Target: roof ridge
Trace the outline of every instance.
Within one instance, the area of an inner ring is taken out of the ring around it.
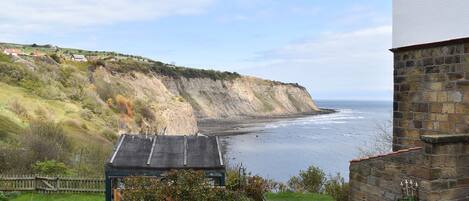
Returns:
[[[422,147],[411,147],[413,148],[402,149],[397,151],[391,152],[384,154],[380,154],[372,156],[360,158],[351,160],[350,163],[358,162],[371,159],[384,157],[386,156],[393,155],[397,154],[404,153],[416,150],[422,149]]]

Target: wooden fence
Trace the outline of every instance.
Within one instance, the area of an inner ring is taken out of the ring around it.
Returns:
[[[49,193],[58,192],[76,192],[99,193],[103,193],[105,190],[105,182],[103,178],[83,178],[61,177],[39,176],[34,175],[30,175],[12,176],[0,175],[0,191],[37,191]]]

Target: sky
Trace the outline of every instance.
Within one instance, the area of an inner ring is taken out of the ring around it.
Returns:
[[[389,50],[392,45],[392,0],[291,0],[287,1],[277,0],[109,0],[40,0],[25,0],[11,1],[1,0],[2,10],[0,14],[0,41],[27,44],[52,44],[64,47],[78,48],[90,50],[105,50],[143,56],[153,59],[182,66],[230,71],[278,81],[297,83],[306,87],[314,99],[333,100],[392,100],[392,55]]]

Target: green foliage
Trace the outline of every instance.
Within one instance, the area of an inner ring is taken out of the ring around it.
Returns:
[[[247,185],[245,187],[244,191],[248,197],[252,198],[255,201],[263,201],[264,199],[264,194],[268,191],[268,187],[267,182],[266,180],[259,176],[252,176],[248,177]]]
[[[120,60],[116,62],[112,62],[106,63],[106,67],[112,71],[122,73],[128,73],[133,71],[138,72],[146,73],[153,72],[165,76],[176,78],[209,78],[213,80],[229,80],[238,78],[241,76],[235,72],[225,72],[213,70],[209,70],[190,68],[176,66],[165,64],[161,62],[151,62],[151,63],[135,61],[131,59],[127,59],[125,60]]]
[[[224,72],[213,70],[198,69],[181,67],[165,65],[157,62],[150,67],[152,71],[158,74],[175,78],[182,78],[180,77],[189,78],[209,78],[213,80],[229,80],[239,78],[240,76],[238,73],[234,72]]]
[[[0,81],[10,84],[20,86],[29,90],[35,90],[41,88],[44,84],[35,74],[24,66],[22,65],[10,63],[0,62]]]
[[[184,170],[177,171],[170,171],[164,179],[160,179],[147,177],[127,177],[124,182],[126,187],[123,191],[123,200],[130,201],[138,201],[142,200],[149,201],[172,200],[199,201],[199,200],[210,201],[216,201],[223,200],[230,201],[247,200],[246,197],[222,188],[212,188],[202,171]]]
[[[0,190],[0,201],[8,201],[9,200],[6,195],[2,192]]]
[[[330,177],[326,183],[325,182],[324,189],[325,193],[331,196],[337,201],[348,201],[349,185],[349,184],[345,182],[343,177],[338,173],[336,176]]]
[[[301,170],[298,177],[292,177],[288,183],[290,188],[296,191],[300,191],[301,192],[303,191],[313,193],[318,193],[322,191],[323,186],[326,181],[325,173],[319,168],[314,166],[310,166],[307,170],[303,171],[304,170]]]
[[[0,53],[0,62],[11,62],[11,60],[9,56],[2,53]]]
[[[270,190],[271,190],[269,183],[272,183],[267,180],[257,175],[253,176],[250,173],[246,173],[246,169],[241,166],[234,168],[229,168],[226,172],[226,189],[243,194],[244,194],[251,199],[255,201],[264,201],[264,194]]]
[[[58,162],[54,160],[48,160],[44,161],[39,161],[32,165],[32,166],[34,173],[44,175],[56,176],[61,175],[70,175],[71,171],[70,170],[64,163]]]
[[[306,171],[300,171],[299,177],[300,175],[301,180],[304,185],[307,192],[316,193],[320,192],[323,185],[326,180],[325,175],[325,173],[319,168],[314,166],[310,166]]]

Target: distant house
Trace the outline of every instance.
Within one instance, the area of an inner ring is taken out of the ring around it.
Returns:
[[[88,61],[86,57],[83,55],[73,54],[71,58],[73,61],[84,62]]]
[[[7,48],[3,50],[3,53],[7,55],[11,55],[16,56],[25,54],[19,49],[13,48]]]

